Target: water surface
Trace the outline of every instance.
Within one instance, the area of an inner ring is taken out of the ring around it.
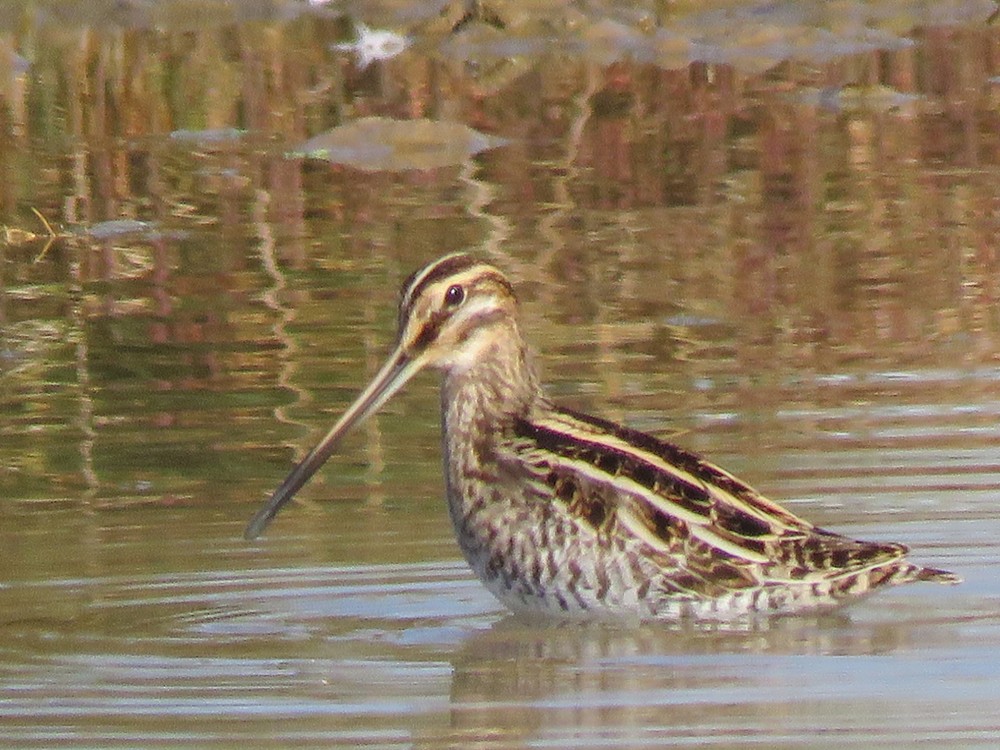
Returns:
[[[1000,42],[990,2],[629,4],[497,4],[467,16],[465,3],[198,3],[12,3],[0,13],[0,535],[0,743],[7,747],[571,747],[992,748],[1000,731],[1000,548],[1000,321],[997,278]],[[470,249],[496,262],[514,281],[550,393],[560,402],[651,431],[706,454],[811,521],[857,537],[907,542],[918,562],[959,572],[961,587],[917,585],[879,595],[842,613],[723,627],[549,623],[509,617],[468,572],[454,543],[442,497],[436,376],[426,373],[349,441],[258,542],[240,537],[249,516],[376,369],[392,342],[397,287],[411,270],[442,253]],[[398,35],[375,45],[372,30]]]

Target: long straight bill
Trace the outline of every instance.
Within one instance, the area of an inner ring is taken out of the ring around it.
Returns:
[[[261,534],[268,524],[280,510],[323,464],[334,451],[341,437],[377,410],[401,388],[421,367],[419,360],[412,360],[398,347],[373,379],[320,442],[290,473],[251,520],[245,529],[244,536],[247,540],[252,540]]]

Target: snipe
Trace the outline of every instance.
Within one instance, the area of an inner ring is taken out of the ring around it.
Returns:
[[[466,254],[445,256],[413,274],[403,285],[399,305],[397,342],[385,365],[317,446],[295,468],[247,526],[246,538],[254,538],[330,455],[343,435],[378,409],[424,366],[442,370],[443,447],[448,506],[460,547],[470,565],[491,592],[511,609],[668,619],[729,619],[753,613],[781,614],[827,608],[861,598],[879,587],[918,581],[958,582],[953,573],[908,563],[904,545],[858,541],[820,529],[775,504],[732,475],[688,451],[641,432],[553,405],[543,394],[518,324],[516,295],[508,279],[497,269]]]

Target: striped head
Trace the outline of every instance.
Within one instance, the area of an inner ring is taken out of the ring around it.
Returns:
[[[496,343],[514,344],[520,352],[521,344],[515,321],[517,306],[512,286],[499,270],[466,254],[455,254],[443,257],[411,275],[403,285],[399,306],[399,329],[395,347],[380,370],[321,441],[293,470],[251,521],[244,534],[248,538],[255,538],[334,451],[341,437],[376,411],[424,367],[435,367],[453,373],[468,370]]]
[[[516,300],[512,285],[498,269],[462,253],[444,256],[411,275],[404,283],[400,293],[397,347],[402,355],[423,367],[430,366],[450,371],[466,369],[476,362],[503,326],[512,324],[516,316]]]

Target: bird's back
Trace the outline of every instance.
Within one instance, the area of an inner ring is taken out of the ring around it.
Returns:
[[[478,499],[457,515],[459,538],[470,562],[490,589],[512,608],[583,612],[598,610],[631,612],[645,618],[729,619],[755,612],[775,614],[829,608],[864,596],[879,587],[919,580],[956,581],[951,573],[916,566],[905,560],[905,545],[858,541],[816,527],[775,504],[727,472],[682,448],[620,425],[542,403],[523,417],[513,418],[494,443],[478,452],[479,467],[465,467],[469,476],[481,476],[488,488],[450,487],[452,493]]]

